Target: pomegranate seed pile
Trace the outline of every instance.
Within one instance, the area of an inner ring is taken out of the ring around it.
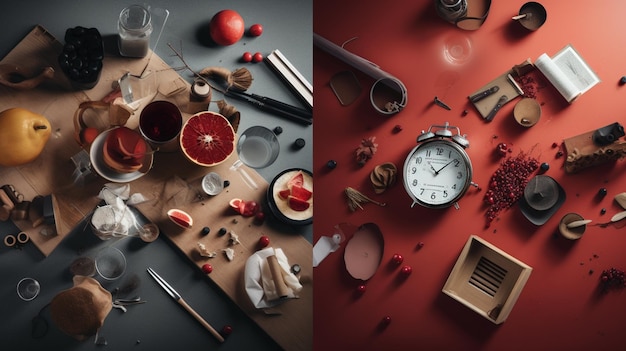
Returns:
[[[600,282],[602,287],[604,291],[608,291],[609,289],[616,288],[622,288],[626,287],[626,277],[624,271],[613,267],[608,269],[603,270],[602,274],[600,276]]]
[[[496,217],[498,213],[512,206],[523,195],[524,189],[528,182],[531,174],[538,169],[539,165],[538,160],[523,153],[521,153],[514,157],[509,157],[502,161],[499,167],[490,179],[488,189],[485,194],[483,199],[484,203],[489,206],[486,215],[487,222],[485,226],[489,227],[491,223]]]

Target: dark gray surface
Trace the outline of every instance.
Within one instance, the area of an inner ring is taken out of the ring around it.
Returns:
[[[113,350],[163,350],[172,349],[195,350],[276,350],[276,344],[194,266],[163,236],[149,245],[134,237],[115,243],[127,255],[128,267],[124,277],[112,284],[104,283],[104,287],[112,290],[136,273],[141,285],[129,295],[138,295],[148,303],[129,307],[126,313],[116,309],[111,311],[100,333],[109,343],[104,348]],[[253,73],[254,81],[249,92],[268,96],[301,107],[300,102],[266,64],[245,64],[238,61],[244,51],[268,53],[278,48],[308,80],[312,83],[312,0],[278,0],[258,1],[238,0],[233,1],[150,1],[150,6],[168,8],[170,15],[156,52],[169,66],[178,67],[182,65],[166,44],[181,48],[187,62],[195,70],[214,65],[235,69],[244,65]],[[49,331],[41,340],[31,338],[31,319],[60,291],[72,286],[68,265],[80,255],[92,255],[100,248],[111,243],[101,241],[91,233],[90,227],[78,226],[49,257],[43,257],[31,243],[20,250],[0,246],[0,350],[81,350],[104,349],[94,344],[94,338],[79,342],[64,335],[50,322]],[[26,0],[4,5],[0,15],[0,57],[5,56],[35,25],[40,24],[61,41],[66,29],[78,25],[98,28],[103,36],[116,34],[117,17],[122,8],[134,2],[124,1],[42,1]],[[275,164],[258,171],[268,182],[283,169],[294,167],[312,169],[312,126],[307,127],[260,111],[248,105],[232,101],[242,113],[241,130],[253,125],[263,125],[271,129],[280,125],[284,131],[279,137],[281,152]],[[264,24],[264,34],[257,38],[244,37],[239,43],[228,47],[215,47],[207,44],[208,23],[213,14],[224,8],[234,9],[243,16],[247,27],[254,23]],[[146,273],[147,266],[152,267],[173,285],[191,305],[218,330],[225,324],[233,325],[234,333],[221,345],[159,287]],[[26,276],[34,277],[42,284],[41,294],[31,302],[19,301],[15,288],[18,280]],[[312,241],[312,226],[287,229]],[[10,222],[0,222],[0,237],[17,232]],[[306,140],[306,147],[298,151],[291,150],[291,144],[298,136]],[[189,72],[180,72],[186,80],[191,81]],[[43,316],[49,320],[49,310],[44,308]]]

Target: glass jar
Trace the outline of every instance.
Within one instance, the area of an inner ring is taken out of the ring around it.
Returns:
[[[118,44],[120,55],[128,57],[145,57],[149,51],[150,41],[150,36],[153,30],[150,12],[145,8],[139,5],[131,5],[121,11],[118,22],[118,27],[119,39]]]

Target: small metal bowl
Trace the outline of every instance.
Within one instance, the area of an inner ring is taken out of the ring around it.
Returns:
[[[547,18],[547,14],[546,10],[543,5],[537,2],[528,2],[521,6],[519,11],[519,15],[526,15],[526,16],[518,20],[521,25],[530,31],[534,31],[540,28],[545,22]]]

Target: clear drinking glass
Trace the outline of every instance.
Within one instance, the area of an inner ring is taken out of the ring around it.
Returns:
[[[244,131],[239,137],[237,145],[237,151],[240,159],[243,163],[252,168],[264,168],[272,164],[276,159],[278,157],[280,148],[278,139],[273,131],[263,126],[252,126]]]
[[[117,279],[123,275],[126,269],[126,264],[127,264],[125,256],[119,249],[111,246],[107,246],[98,252],[95,258],[95,267],[98,274],[103,278],[107,280],[113,280]]]
[[[120,54],[127,57],[145,57],[149,51],[150,45],[150,36],[153,30],[151,20],[151,14],[145,7],[138,5],[131,5],[121,11],[118,22],[118,28],[119,40],[118,42]]]
[[[27,277],[20,280],[17,285],[17,293],[20,298],[25,301],[30,301],[37,297],[40,291],[40,285],[38,281],[32,278]]]

